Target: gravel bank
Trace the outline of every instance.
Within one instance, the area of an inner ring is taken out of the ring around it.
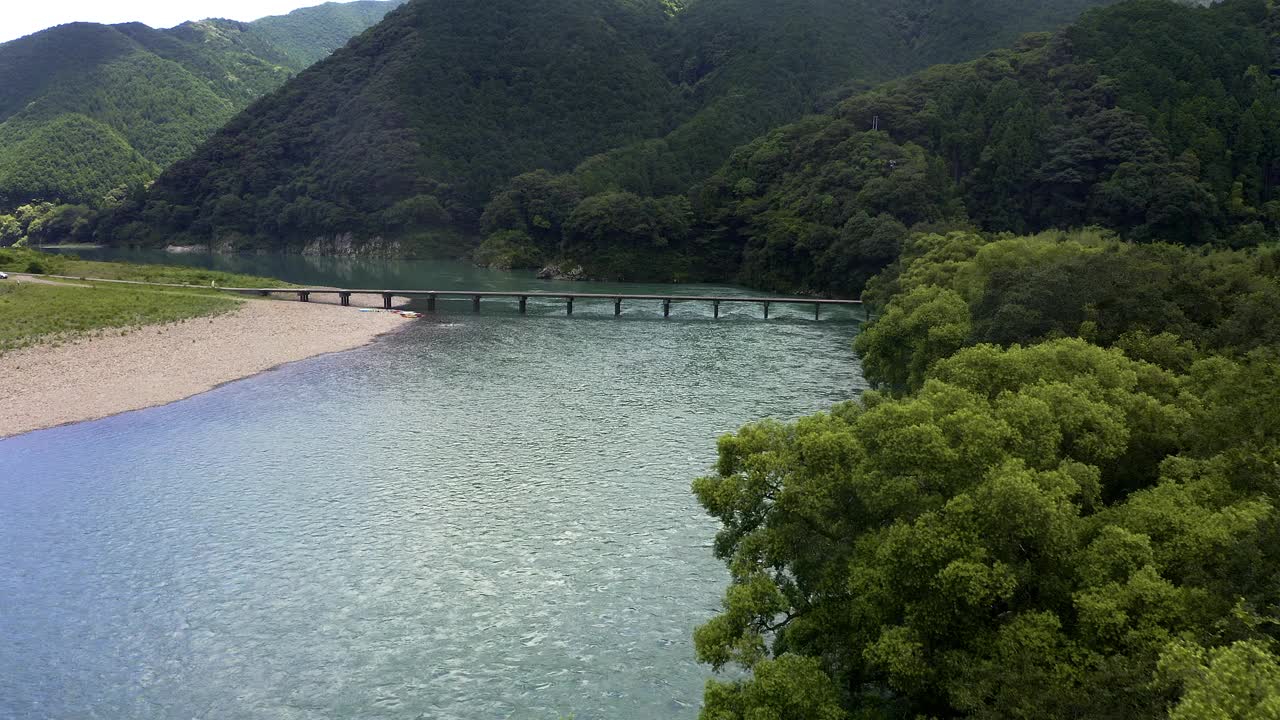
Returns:
[[[166,325],[142,327],[121,335],[119,330],[107,330],[101,335],[58,346],[37,346],[0,355],[0,438],[174,402],[290,362],[364,345],[409,321],[393,313],[362,313],[358,309],[322,303],[304,303],[253,299],[231,314]]]

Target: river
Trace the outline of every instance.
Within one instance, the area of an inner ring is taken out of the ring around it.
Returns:
[[[714,321],[709,307],[681,304],[663,321],[659,303],[636,303],[615,319],[611,302],[579,303],[570,319],[560,305],[531,303],[528,317],[496,299],[475,316],[466,302],[442,302],[439,318],[416,322],[366,348],[296,363],[175,404],[0,440],[0,718],[325,718],[611,720],[696,717],[708,669],[694,661],[691,631],[716,612],[728,575],[710,551],[716,526],[690,495],[689,483],[714,463],[716,437],[761,417],[795,418],[855,396],[864,386],[849,342],[859,326],[846,310],[815,323],[806,307],[777,308],[766,323],[755,305],[730,306]],[[190,255],[162,259],[329,285],[445,289],[549,289],[563,286],[455,263]],[[750,293],[737,287],[574,284],[581,292]],[[146,260],[157,256],[97,251],[97,255]]]

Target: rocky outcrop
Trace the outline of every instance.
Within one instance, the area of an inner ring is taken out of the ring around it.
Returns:
[[[353,256],[394,258],[403,256],[403,249],[399,240],[386,240],[379,236],[365,240],[358,240],[353,233],[343,233],[331,236],[318,236],[302,247],[301,254],[307,256]]]
[[[581,281],[588,279],[582,266],[577,264],[564,263],[562,264],[555,263],[548,265],[538,272],[537,276],[539,279]]]
[[[388,241],[379,236],[363,241],[350,232],[329,236],[319,236],[301,246],[295,245],[285,248],[286,252],[308,256],[368,257],[373,258],[404,258],[402,243],[397,240]],[[202,253],[225,254],[253,253],[258,254],[272,254],[272,250],[249,243],[240,235],[234,233],[214,239],[211,244],[169,245],[162,248],[166,252],[176,254]]]

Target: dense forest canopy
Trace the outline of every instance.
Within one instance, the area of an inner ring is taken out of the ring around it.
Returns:
[[[165,174],[145,201],[121,212],[102,230],[104,238],[127,244],[207,244],[221,249],[292,248],[343,234],[368,251],[408,254],[434,252],[469,253],[481,228],[484,206],[504,185],[525,172],[572,173],[579,194],[631,193],[665,206],[722,164],[736,145],[872,84],[936,62],[962,60],[1031,30],[1057,27],[1104,0],[933,2],[908,12],[895,0],[850,3],[833,0],[698,0],[681,4],[652,0],[559,0],[471,2],[413,0],[347,49],[321,63],[239,117],[189,159]],[[488,254],[502,256],[502,240]],[[406,214],[403,202],[419,209]]]
[[[1010,47],[962,64],[937,66],[878,86],[872,82],[909,70],[912,62],[978,50],[983,27],[1010,35],[1080,7],[939,2],[917,13],[812,0],[763,4],[745,0],[708,0],[679,8],[657,3],[487,3],[483,12],[415,0],[355,43],[246,112],[97,229],[99,238],[122,244],[204,244],[224,249],[334,247],[318,241],[342,236],[352,251],[408,255],[469,254],[479,233],[478,261],[500,267],[580,264],[589,276],[628,280],[732,280],[777,291],[852,296],[893,259],[911,231],[956,228],[1019,232],[1098,224],[1131,239],[1248,247],[1275,237],[1280,216],[1280,113],[1272,75],[1276,14],[1264,0],[1230,0],[1210,7],[1146,0],[1091,10],[1065,29],[1021,37]],[[826,111],[768,130],[815,107]]]
[[[827,112],[772,131],[735,150],[728,162],[688,192],[694,214],[691,233],[639,255],[645,261],[618,266],[581,252],[571,228],[556,235],[534,225],[536,220],[562,228],[577,206],[562,206],[557,217],[542,216],[524,207],[569,189],[584,199],[596,194],[580,174],[555,179],[523,178],[500,191],[489,206],[483,231],[523,258],[570,257],[598,276],[653,280],[695,276],[729,279],[781,291],[856,295],[871,276],[894,259],[909,230],[970,227],[990,231],[1032,232],[1055,227],[1106,226],[1131,239],[1247,247],[1277,237],[1277,175],[1280,153],[1280,112],[1273,73],[1275,12],[1263,0],[1231,0],[1205,9],[1157,0],[1138,0],[1091,12],[1062,32],[1024,36],[1015,46],[960,65],[939,66],[849,97]],[[627,223],[622,211],[616,215],[618,229]]]
[[[161,169],[188,155],[247,104],[285,83],[290,77],[374,23],[403,0],[387,2],[362,1],[344,4],[331,4],[247,23],[219,19],[191,22],[161,31],[136,23],[110,26],[86,23],[64,25],[0,45],[0,213],[35,200],[104,206],[112,190],[139,186],[155,178]]]
[[[669,20],[664,7],[653,3],[579,0],[499,1],[482,4],[416,0],[391,13],[382,23],[235,119],[194,156],[166,172],[143,204],[116,218],[109,232],[118,242],[220,242],[236,248],[247,243],[301,242],[318,236],[350,233],[423,243],[476,219],[489,187],[527,168],[546,166],[566,171],[581,157],[667,128],[676,98],[660,69],[647,55],[644,44]]]
[[[752,670],[747,680],[708,683],[703,719],[756,718],[1267,718],[1280,706],[1280,509],[1277,505],[1280,387],[1279,263],[1275,249],[1201,252],[1173,244],[1129,244],[1104,231],[1052,232],[1029,237],[958,232],[914,235],[899,261],[871,284],[882,313],[857,340],[866,375],[881,390],[794,424],[763,421],[722,439],[716,473],[693,484],[702,505],[724,524],[714,548],[733,574],[721,613],[695,634],[699,657],[717,668],[733,664]]]
[[[1073,0],[1058,3],[953,0],[919,3],[881,2],[850,3],[845,0],[775,0],[769,3],[703,0],[687,4],[658,53],[670,79],[687,92],[690,117],[663,138],[648,139],[587,160],[575,172],[587,192],[622,190],[652,195],[681,194],[720,165],[733,149],[769,129],[805,113],[830,106],[840,98],[875,84],[937,63],[961,61],[1013,41],[1023,32],[1056,28],[1088,8],[1104,3],[1093,0]]]

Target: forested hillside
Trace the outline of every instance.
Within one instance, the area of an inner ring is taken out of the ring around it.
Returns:
[[[1157,0],[1138,0],[1091,12],[1062,32],[1025,36],[1016,46],[965,64],[937,67],[850,97],[827,112],[775,130],[737,149],[723,167],[693,188],[681,222],[668,228],[631,233],[633,206],[654,201],[623,192],[596,193],[577,177],[530,176],[497,195],[486,212],[484,257],[502,260],[568,258],[597,276],[642,278],[719,277],[782,291],[857,294],[869,277],[894,259],[911,227],[964,227],[1017,232],[1094,224],[1116,229],[1129,239],[1252,246],[1276,236],[1280,207],[1276,173],[1280,152],[1280,112],[1273,73],[1275,15],[1263,1],[1231,0],[1206,9]],[[571,198],[550,205],[545,197]]]
[[[719,166],[735,146],[770,128],[827,105],[857,89],[933,62],[965,59],[1029,30],[1056,27],[1102,0],[934,2],[908,12],[895,0],[851,4],[832,0],[700,0],[674,4],[658,0],[453,2],[414,0],[347,49],[330,58],[237,118],[189,160],[172,168],[144,201],[113,218],[102,235],[121,244],[204,243],[223,248],[297,248],[343,235],[342,250],[409,253],[469,251],[486,201],[507,182],[526,171],[575,172],[575,193],[625,189],[658,196],[681,192]]]
[[[250,23],[216,20],[190,22],[168,30],[156,30],[137,23],[112,26],[78,23],[61,26],[0,45],[0,213],[35,199],[100,206],[109,193],[150,182],[164,167],[187,155],[249,103],[276,88],[313,61],[330,53],[400,2],[364,2],[332,4]]]
[[[356,0],[352,2],[328,2],[321,5],[299,9],[285,15],[267,17],[248,23],[234,23],[240,27],[242,42],[255,53],[263,57],[279,57],[284,65],[299,71],[326,57],[354,37],[378,22],[392,9],[402,4],[407,0]],[[226,24],[233,21],[220,20],[215,22]]]
[[[659,52],[670,78],[688,94],[687,120],[661,139],[648,139],[585,161],[575,174],[586,193],[617,189],[656,195],[682,193],[721,164],[735,147],[778,125],[815,110],[826,109],[840,99],[878,83],[939,63],[967,60],[986,51],[1009,44],[1027,31],[1055,29],[1077,17],[1082,11],[1114,0],[1069,0],[1062,2],[999,0],[935,0],[931,2],[848,2],[844,0],[706,0],[688,3]]]

